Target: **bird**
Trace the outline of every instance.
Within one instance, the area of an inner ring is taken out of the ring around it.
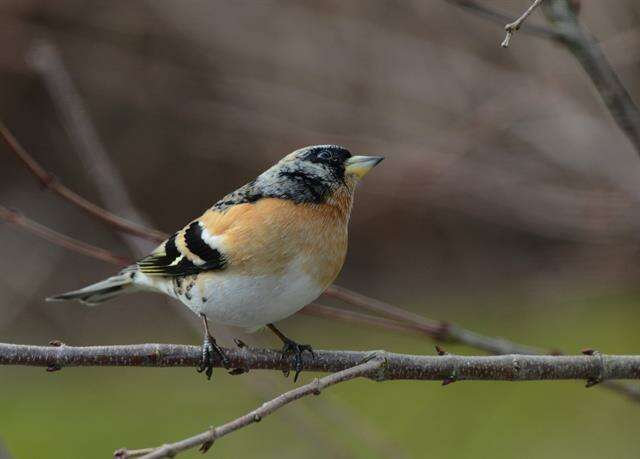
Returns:
[[[229,360],[210,332],[209,321],[254,331],[267,327],[283,342],[281,355],[295,371],[294,383],[302,370],[304,351],[315,357],[311,345],[300,344],[286,336],[274,324],[292,315],[317,298],[331,285],[341,270],[346,257],[348,241],[348,227],[356,186],[361,179],[385,158],[378,156],[353,155],[344,147],[336,145],[312,145],[293,151],[253,180],[225,196],[201,215],[173,234],[148,255],[111,277],[83,288],[47,298],[48,301],[77,300],[86,305],[92,306],[122,295],[142,291],[159,292],[180,301],[201,318],[204,336],[201,362],[197,371],[211,378],[216,356],[227,370],[230,366]]]

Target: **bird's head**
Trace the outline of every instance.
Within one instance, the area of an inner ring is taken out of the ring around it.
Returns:
[[[213,207],[217,210],[223,212],[231,206],[243,203],[253,203],[264,198],[273,198],[290,200],[299,204],[326,204],[333,205],[349,213],[356,184],[372,169],[385,158],[378,156],[355,156],[343,147],[332,145],[316,145],[302,148],[291,153],[261,174],[254,180],[226,196]]]
[[[279,164],[285,167],[292,166],[310,176],[316,177],[323,180],[340,182],[351,181],[356,183],[385,158],[378,156],[353,156],[350,151],[343,147],[335,145],[315,145],[299,149],[284,158]]]
[[[258,184],[269,189],[272,195],[283,195],[298,202],[323,203],[336,194],[352,194],[357,183],[378,164],[385,158],[378,156],[360,156],[352,155],[346,148],[335,145],[317,145],[301,148],[288,155],[258,178]]]

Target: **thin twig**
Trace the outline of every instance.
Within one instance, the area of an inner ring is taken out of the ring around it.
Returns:
[[[485,6],[473,0],[444,0],[447,2],[471,12],[490,21],[500,24],[510,23],[514,21],[514,17],[510,15]],[[523,23],[520,28],[521,32],[540,37],[554,40],[559,38],[557,32],[552,29],[539,25]]]
[[[52,191],[76,206],[80,208],[93,217],[110,225],[118,230],[150,240],[158,242],[166,239],[166,234],[159,231],[147,228],[136,224],[105,210],[84,198],[63,185],[51,174],[42,167],[21,145],[5,125],[0,120],[0,135],[7,145],[23,164],[39,181],[43,187]]]
[[[577,10],[574,2],[567,0],[547,0],[543,5],[542,11],[557,32],[560,40],[579,62],[592,81],[606,107],[618,126],[627,137],[640,156],[640,110],[623,84],[592,34],[577,21]]]
[[[542,3],[542,0],[535,0],[524,13],[514,21],[509,23],[505,27],[506,35],[501,45],[503,48],[507,48],[510,44],[513,34],[520,29],[522,25],[526,20],[531,13]]]
[[[568,0],[546,0],[542,5],[542,11],[552,25],[552,29],[541,29],[528,24],[521,24],[521,31],[531,33],[551,39],[562,44],[571,52],[581,65],[593,83],[601,99],[620,129],[627,137],[636,151],[640,156],[640,110],[623,84],[604,54],[597,41],[590,32],[580,25],[577,18],[577,10],[575,2]],[[506,18],[504,14],[482,5],[473,0],[445,0],[479,16],[495,22],[502,18]]]
[[[403,322],[344,309],[319,304],[314,302],[302,309],[300,313],[315,317],[318,317],[363,325],[367,325],[389,331],[401,333],[414,333],[421,336],[427,336],[432,337],[430,329],[419,324]]]
[[[130,260],[126,257],[117,255],[111,252],[83,242],[55,231],[28,218],[16,211],[12,210],[0,205],[0,219],[13,224],[34,234],[54,244],[65,248],[121,267],[130,264]]]
[[[145,459],[154,459],[174,457],[179,453],[198,446],[203,453],[209,450],[215,441],[237,430],[258,422],[286,405],[309,395],[320,395],[321,391],[331,386],[360,377],[375,377],[376,372],[385,364],[384,353],[365,362],[321,378],[316,378],[310,383],[284,393],[264,403],[258,408],[253,410],[246,414],[227,423],[175,443],[167,444],[157,448],[150,453],[141,457]],[[133,457],[128,450],[122,449],[115,452],[114,457],[122,459]]]
[[[390,304],[333,284],[325,293],[329,296],[361,308],[403,322],[419,326],[422,332],[439,341],[445,341],[459,343],[494,354],[538,354],[545,353],[542,349],[515,343],[505,339],[482,335],[447,322],[433,320]]]
[[[375,375],[374,380],[444,380],[450,378],[457,380],[524,381],[561,380],[579,380],[640,379],[640,355],[607,355],[603,354],[563,356],[510,354],[497,356],[419,355],[385,353],[385,366]],[[170,344],[149,344],[77,347],[67,345],[57,346],[41,346],[0,343],[0,365],[12,365],[61,368],[85,366],[182,367],[195,367],[201,363],[202,355],[200,346]],[[370,358],[381,351],[315,350],[315,357],[305,353],[302,360],[305,371],[336,372],[353,367]],[[239,348],[222,348],[233,367],[251,370],[274,370],[281,371],[288,368],[288,361],[282,359],[280,350],[245,347]],[[214,367],[223,367],[218,357],[213,358]]]

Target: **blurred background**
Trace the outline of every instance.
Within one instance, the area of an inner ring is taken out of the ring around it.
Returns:
[[[291,151],[308,144],[336,143],[363,154],[382,154],[388,159],[364,180],[356,196],[347,262],[337,283],[432,318],[452,321],[475,331],[541,347],[574,353],[587,346],[611,353],[640,353],[640,288],[640,159],[604,108],[582,69],[564,47],[519,32],[508,50],[499,48],[504,29],[440,0],[382,1],[170,1],[0,0],[0,118],[43,166],[80,195],[169,233]],[[438,383],[354,381],[284,409],[266,421],[215,443],[215,457],[307,458],[638,457],[639,404],[604,389],[585,390],[576,382],[462,382],[442,388]],[[66,369],[49,375],[39,368],[0,367],[0,459],[109,457],[115,448],[151,446],[178,439],[229,420],[294,385],[277,372],[256,372],[234,377],[218,370],[210,383],[191,369]],[[45,304],[42,298],[107,277],[117,268],[50,244],[10,224],[0,222],[0,340],[44,345],[53,337],[75,345],[162,342],[201,343],[196,317],[164,297],[149,294],[126,297],[93,309],[74,304]],[[121,236],[41,187],[4,144],[0,148],[0,202],[55,230],[126,256],[134,257],[153,244]],[[640,4],[634,0],[583,1],[579,20],[591,29],[633,98],[640,100]],[[434,353],[431,341],[299,314],[281,323],[285,334],[319,348]],[[280,346],[269,333],[250,334],[215,327],[225,345],[235,336],[255,345]],[[482,3],[518,16],[530,1],[486,1]],[[460,346],[447,346],[448,351],[470,354],[481,352]],[[546,23],[538,11],[528,21]]]

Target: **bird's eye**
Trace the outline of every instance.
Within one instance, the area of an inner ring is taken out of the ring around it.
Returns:
[[[333,156],[332,153],[326,150],[322,150],[318,155],[318,158],[322,160],[328,160],[332,159]]]

